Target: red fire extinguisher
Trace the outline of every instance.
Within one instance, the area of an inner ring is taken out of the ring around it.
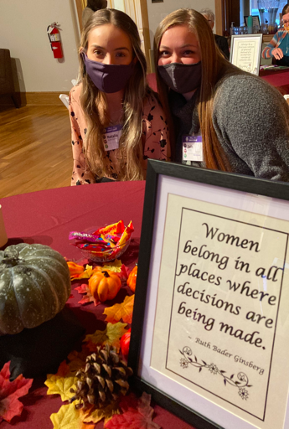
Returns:
[[[48,37],[50,42],[51,48],[53,52],[54,58],[55,58],[59,59],[64,57],[63,56],[61,41],[59,29],[59,25],[55,22],[51,24],[47,27],[47,29]]]

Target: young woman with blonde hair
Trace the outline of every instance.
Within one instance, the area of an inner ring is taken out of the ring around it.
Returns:
[[[80,70],[81,82],[70,91],[70,112],[72,135],[72,146],[74,163],[71,184],[78,185],[97,182],[108,179],[117,180],[140,180],[145,178],[146,172],[146,158],[152,158],[166,161],[170,159],[170,149],[167,134],[168,130],[164,113],[152,91],[148,87],[146,81],[146,63],[136,25],[129,16],[120,11],[111,9],[103,9],[94,13],[83,30],[79,55],[80,59]]]
[[[174,134],[174,145],[171,137],[173,160],[179,162],[207,168],[239,173],[270,179],[289,181],[289,108],[281,94],[263,80],[232,65],[224,58],[216,47],[211,29],[207,21],[200,13],[190,9],[181,9],[171,13],[160,24],[155,35],[155,60],[157,75],[158,91],[169,121],[170,135]]]

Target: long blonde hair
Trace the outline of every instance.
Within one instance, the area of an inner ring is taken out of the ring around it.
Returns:
[[[228,74],[242,73],[242,71],[231,65],[224,57],[216,45],[212,31],[206,19],[199,13],[192,9],[180,9],[168,15],[159,25],[155,33],[154,56],[156,71],[159,57],[159,48],[163,34],[170,28],[174,26],[182,26],[187,25],[189,29],[196,37],[200,48],[202,67],[202,78],[198,103],[198,112],[203,142],[204,154],[204,158],[207,168],[225,171],[231,171],[231,169],[224,152],[219,142],[213,126],[212,118],[214,97],[217,86],[221,78]],[[172,134],[173,127],[168,100],[169,87],[164,83],[157,70],[156,75],[159,95],[169,122],[169,126]]]
[[[81,40],[81,47],[79,52],[80,72],[83,88],[82,95],[80,99],[81,105],[86,117],[88,127],[86,139],[84,146],[85,154],[90,168],[93,173],[100,177],[106,176],[110,177],[111,173],[103,142],[103,136],[105,129],[109,124],[109,113],[107,110],[106,94],[97,89],[90,78],[86,73],[84,64],[80,53],[87,50],[88,46],[88,38],[90,31],[97,27],[107,24],[112,24],[127,34],[132,44],[133,56],[137,58],[133,73],[125,89],[123,102],[124,120],[122,134],[119,144],[121,154],[120,165],[120,172],[118,176],[118,180],[140,180],[144,178],[142,168],[143,148],[141,136],[142,134],[142,113],[144,100],[149,91],[146,81],[146,61],[143,53],[141,49],[141,43],[137,28],[135,24],[128,15],[118,10],[112,9],[101,9],[94,13],[87,23],[82,33]],[[104,111],[99,107],[104,105]]]

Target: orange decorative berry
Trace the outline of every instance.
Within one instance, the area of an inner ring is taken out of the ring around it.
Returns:
[[[138,266],[136,265],[130,273],[127,280],[127,284],[132,291],[133,292],[135,292],[136,286],[137,274]]]
[[[107,270],[108,271],[96,271],[90,278],[88,284],[91,293],[96,300],[103,302],[115,298],[121,287],[121,281],[119,277],[115,272]]]

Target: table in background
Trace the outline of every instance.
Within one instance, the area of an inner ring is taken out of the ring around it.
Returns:
[[[65,257],[76,260],[81,258],[79,251],[76,247],[70,245],[68,238],[69,232],[74,230],[79,231],[92,227],[100,227],[106,224],[110,224],[122,219],[126,226],[131,219],[135,229],[131,244],[127,251],[121,258],[122,262],[130,267],[134,266],[138,256],[138,248],[140,239],[145,182],[116,182],[55,189],[8,197],[0,200],[7,234],[9,239],[8,245],[23,241],[30,244],[35,243],[45,244],[60,252]],[[15,426],[19,429],[49,429],[53,427],[50,417],[51,413],[57,413],[63,403],[58,395],[46,395],[47,387],[43,384],[45,378],[35,380],[29,394],[20,399],[24,405],[22,416],[13,418],[11,425],[5,422],[0,423],[0,429],[10,429]],[[86,329],[86,333],[92,333],[99,329],[104,329],[103,304],[96,307],[91,304],[84,306],[77,304],[81,297],[76,290],[72,290],[73,297],[69,299],[67,304],[72,310]],[[159,406],[155,406],[155,416],[154,421],[164,429],[192,429],[192,427]],[[103,428],[103,422],[99,422],[94,428],[98,429]]]
[[[277,89],[282,95],[289,94],[289,68],[287,69],[270,69],[260,70],[260,77],[265,80]]]

